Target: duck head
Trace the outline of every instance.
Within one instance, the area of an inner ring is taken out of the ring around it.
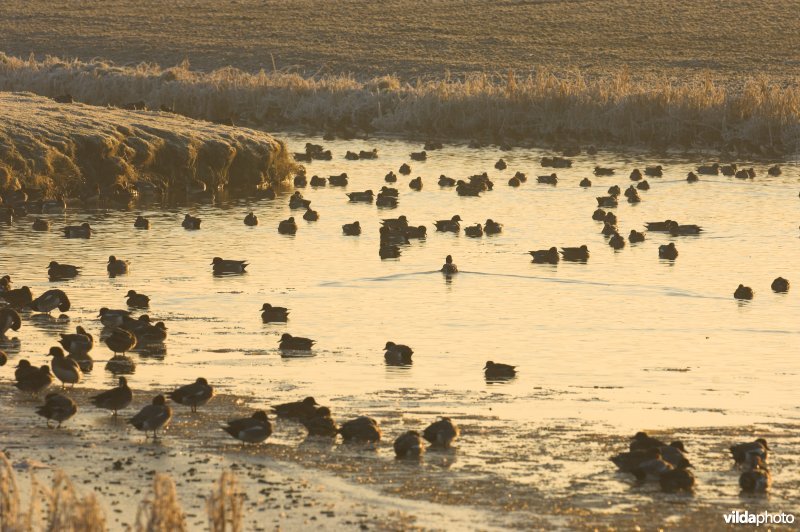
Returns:
[[[152,401],[152,404],[158,406],[163,406],[166,404],[166,400],[164,396],[165,395],[158,394],[160,395],[155,396]]]
[[[310,397],[306,397],[303,401],[303,404],[307,406],[318,406],[318,404],[313,397],[309,396]]]
[[[49,351],[48,356],[52,356],[56,359],[61,359],[65,357],[64,352],[61,347],[51,347]]]
[[[263,411],[256,411],[251,417],[254,419],[259,421],[265,424],[268,422],[268,418],[266,413]]]

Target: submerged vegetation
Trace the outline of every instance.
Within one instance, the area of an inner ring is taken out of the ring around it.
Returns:
[[[119,66],[99,60],[22,59],[0,54],[0,90],[29,91],[52,97],[68,94],[83,103],[124,107],[137,103],[151,109],[168,108],[189,117],[214,121],[234,121],[262,127],[293,127],[329,131],[340,135],[370,132],[515,144],[530,141],[562,143],[581,142],[727,150],[752,155],[773,155],[797,152],[800,135],[800,84],[766,77],[743,78],[735,88],[710,77],[680,81],[655,75],[633,79],[626,70],[616,70],[602,77],[586,77],[579,71],[558,75],[539,69],[528,75],[506,74],[476,74],[407,83],[392,75],[361,81],[352,76],[328,75],[309,77],[284,71],[250,73],[228,67],[210,72],[192,70],[186,62],[171,68],[142,63],[137,66]]]

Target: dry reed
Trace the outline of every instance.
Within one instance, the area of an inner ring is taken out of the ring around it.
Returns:
[[[239,489],[235,475],[227,470],[221,475],[219,480],[207,499],[207,511],[209,519],[209,529],[213,532],[241,532],[243,515],[243,496]]]
[[[188,530],[184,513],[179,503],[174,483],[168,475],[156,473],[153,484],[153,492],[141,502],[137,515],[135,528],[136,532],[184,532]]]

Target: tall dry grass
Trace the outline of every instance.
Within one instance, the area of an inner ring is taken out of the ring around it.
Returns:
[[[207,511],[209,519],[209,529],[213,532],[241,532],[243,515],[243,495],[239,490],[236,478],[231,472],[225,471],[222,475],[207,499]]]
[[[775,80],[765,77],[744,77],[735,89],[711,78],[678,80],[657,76],[633,81],[625,70],[610,72],[607,76],[587,78],[578,71],[559,76],[542,69],[527,76],[486,74],[406,83],[391,75],[362,82],[351,76],[329,75],[310,77],[283,71],[248,73],[230,67],[206,73],[192,70],[187,62],[168,69],[144,63],[134,67],[120,66],[98,60],[88,62],[50,58],[40,61],[0,55],[0,90],[25,90],[51,96],[69,93],[82,103],[120,105],[143,100],[152,110],[166,105],[187,116],[211,120],[229,118],[272,127],[301,127],[332,130],[353,129],[399,134],[512,142],[523,139],[570,140],[664,146],[721,147],[727,145],[757,150],[766,145],[778,151],[795,151],[800,140],[800,84],[796,81]]]

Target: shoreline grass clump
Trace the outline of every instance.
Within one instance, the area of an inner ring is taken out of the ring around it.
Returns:
[[[800,144],[800,83],[795,79],[776,79],[765,76],[743,76],[735,83],[710,77],[676,79],[654,74],[632,78],[626,69],[611,70],[603,76],[585,77],[579,70],[557,75],[540,68],[528,74],[476,74],[406,82],[393,75],[361,81],[350,75],[326,75],[307,77],[287,71],[249,73],[230,67],[208,72],[194,70],[185,62],[171,68],[145,63],[134,66],[118,66],[102,60],[22,59],[0,53],[0,90],[29,91],[52,97],[69,94],[79,101],[95,105],[131,106],[133,101],[152,109],[168,108],[190,117],[212,121],[231,120],[269,128],[301,128],[339,133],[350,131],[514,143],[529,141],[566,142],[593,142],[599,144],[734,150],[745,153],[771,155],[797,152]]]

